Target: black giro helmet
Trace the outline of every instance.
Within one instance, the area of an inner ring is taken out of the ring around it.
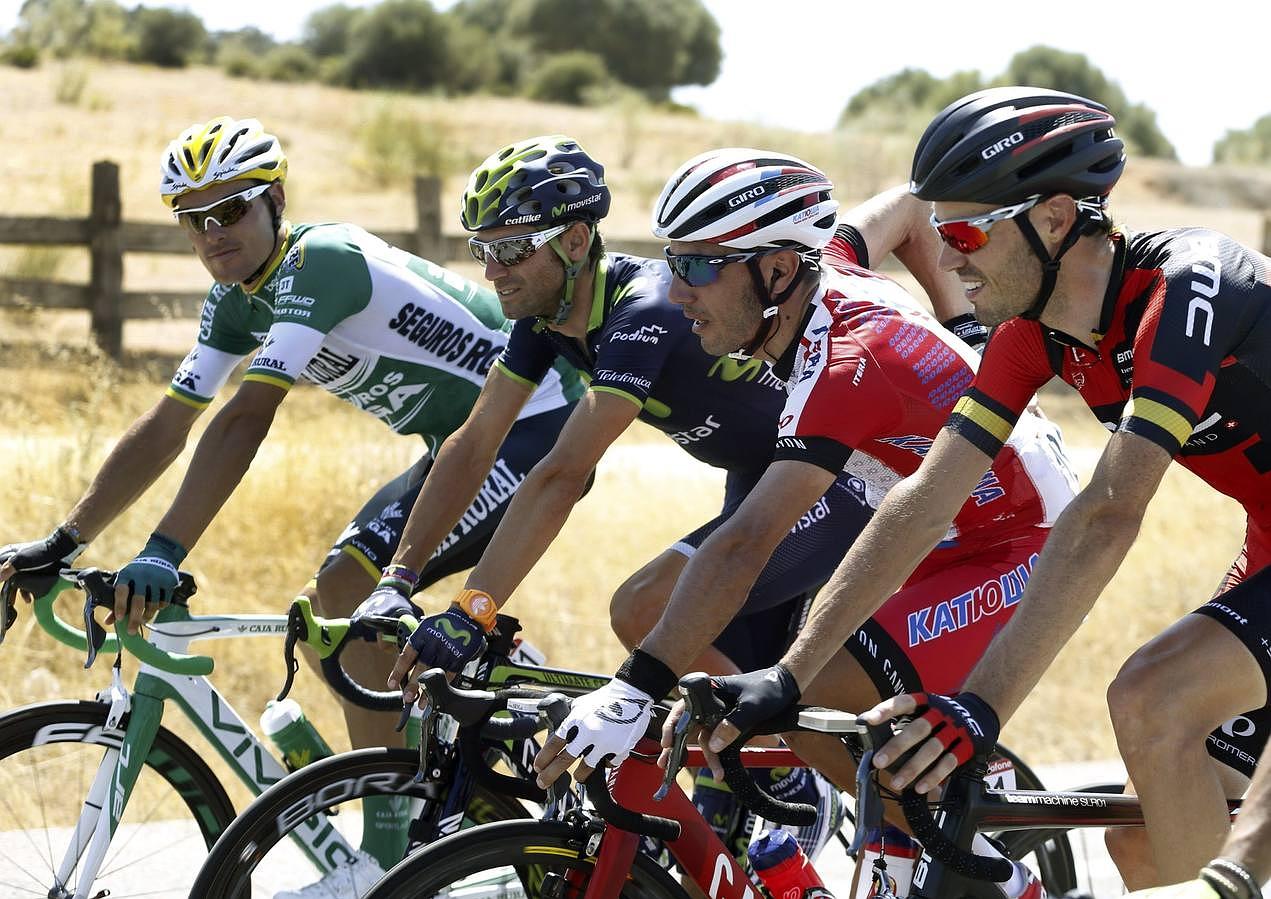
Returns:
[[[1106,196],[1118,180],[1125,164],[1123,144],[1112,130],[1116,120],[1103,105],[1076,95],[1041,88],[1012,86],[982,90],[951,103],[934,118],[918,143],[912,167],[910,192],[923,200],[1003,205],[1018,203],[1034,195],[1067,194],[1077,199]]]

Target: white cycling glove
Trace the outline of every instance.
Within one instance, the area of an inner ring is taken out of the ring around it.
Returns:
[[[570,714],[556,731],[556,736],[566,741],[566,751],[592,768],[600,768],[604,763],[616,766],[626,759],[630,751],[645,733],[652,716],[655,701],[648,693],[621,680],[615,679],[599,689],[574,700]]]

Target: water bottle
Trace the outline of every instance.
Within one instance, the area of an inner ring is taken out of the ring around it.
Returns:
[[[260,718],[261,728],[282,754],[285,766],[292,771],[333,754],[331,749],[307,719],[297,702],[289,698],[281,701],[270,700]]]
[[[832,898],[794,836],[785,830],[764,830],[750,845],[747,852],[751,867],[774,899],[810,899],[814,897]]]

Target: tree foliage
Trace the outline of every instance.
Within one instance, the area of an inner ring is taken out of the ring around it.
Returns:
[[[917,132],[942,108],[962,96],[990,85],[1034,85],[1086,96],[1109,107],[1118,120],[1118,132],[1138,154],[1174,159],[1177,153],[1157,125],[1155,113],[1142,104],[1131,103],[1117,83],[1111,81],[1082,54],[1067,52],[1044,46],[1036,46],[1016,54],[1010,61],[1005,72],[985,84],[978,72],[960,72],[941,80],[923,70],[906,69],[869,85],[850,99],[840,118],[840,125],[866,125],[870,127],[898,127]]]
[[[129,14],[130,31],[137,37],[133,57],[137,61],[172,68],[181,68],[203,55],[208,48],[208,35],[200,18],[187,10],[177,10],[139,6]]]
[[[437,87],[443,83],[448,62],[448,43],[447,24],[426,0],[384,0],[356,20],[350,30],[346,58],[346,70],[349,83],[356,87],[396,87],[422,89]]]
[[[718,24],[699,0],[526,0],[512,8],[508,30],[525,36],[534,52],[543,55],[586,50],[598,55],[615,78],[657,100],[665,100],[673,86],[711,83],[718,75],[722,57]]]
[[[355,24],[365,13],[364,9],[354,8],[339,3],[317,10],[310,14],[303,25],[301,43],[305,48],[319,58],[328,58],[342,56],[348,51],[350,34]]]
[[[576,50],[551,56],[532,75],[527,86],[526,94],[532,99],[576,105],[584,105],[590,93],[613,81],[602,58],[596,54],[583,50]]]
[[[115,0],[25,0],[19,12],[18,23],[13,36],[15,45],[29,45],[60,59],[80,54],[109,59],[125,58],[130,55],[134,42],[128,30],[128,14]]]
[[[1250,128],[1242,130],[1228,130],[1216,144],[1213,153],[1214,162],[1219,163],[1246,165],[1271,165],[1271,113],[1256,120]]]

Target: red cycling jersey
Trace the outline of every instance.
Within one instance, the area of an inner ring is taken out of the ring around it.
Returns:
[[[822,289],[811,302],[802,337],[774,367],[774,373],[787,381],[788,399],[779,424],[776,458],[806,461],[834,472],[845,470],[863,480],[870,505],[875,507],[892,485],[917,469],[960,396],[973,381],[978,356],[925,312],[894,281],[854,265],[855,253],[847,242],[837,238],[823,257],[832,264],[823,276]],[[1006,532],[1051,524],[1073,494],[1075,479],[1062,456],[1056,428],[1031,414],[1023,420],[953,521],[948,540],[1002,539]]]

